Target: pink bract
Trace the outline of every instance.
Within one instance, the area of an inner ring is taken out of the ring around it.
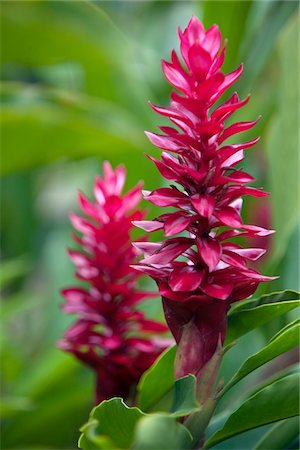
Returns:
[[[103,178],[98,177],[95,182],[94,189],[95,202],[91,202],[80,192],[79,203],[85,217],[75,214],[70,215],[71,222],[81,236],[73,235],[81,250],[69,250],[69,255],[76,268],[76,277],[85,283],[86,287],[71,287],[61,290],[65,301],[62,308],[65,312],[78,315],[78,319],[66,332],[59,344],[60,348],[75,355],[79,360],[93,368],[96,374],[97,385],[96,390],[96,399],[98,403],[104,399],[117,395],[126,397],[133,386],[170,342],[158,337],[169,329],[160,322],[148,319],[136,306],[142,301],[153,296],[153,293],[139,290],[137,280],[141,275],[129,266],[135,262],[137,250],[131,245],[130,234],[133,228],[132,221],[144,219],[144,212],[136,208],[141,199],[141,186],[138,185],[126,194],[121,195],[126,175],[125,167],[120,166],[113,170],[108,162],[103,165],[104,173]]]
[[[163,151],[160,161],[150,157],[163,177],[173,183],[169,187],[159,188],[151,192],[145,192],[145,198],[156,206],[173,207],[175,211],[163,214],[151,221],[135,221],[135,225],[149,232],[163,229],[166,239],[159,243],[136,243],[135,247],[144,253],[144,257],[135,268],[149,275],[156,281],[162,296],[166,319],[178,345],[185,345],[185,362],[177,361],[176,374],[182,376],[191,373],[197,374],[210,359],[216,350],[219,339],[223,344],[226,332],[226,315],[231,303],[245,298],[253,294],[259,283],[274,279],[262,275],[248,266],[248,261],[256,260],[266,252],[260,248],[244,248],[230,240],[237,236],[254,237],[265,236],[274,232],[257,226],[244,224],[241,216],[242,196],[262,197],[268,195],[263,190],[244,185],[255,179],[236,165],[244,159],[244,151],[256,143],[258,138],[243,143],[225,144],[228,138],[254,127],[257,120],[226,125],[226,121],[240,108],[247,104],[249,97],[242,99],[235,93],[222,103],[215,104],[225,92],[241,76],[243,69],[242,65],[229,74],[224,74],[221,69],[225,55],[226,46],[222,46],[222,38],[219,28],[214,24],[207,32],[199,20],[193,16],[183,33],[179,28],[180,52],[185,68],[174,50],[171,55],[171,62],[163,61],[162,66],[166,79],[176,90],[171,93],[171,101],[168,107],[150,105],[158,114],[168,117],[174,126],[159,127],[163,134],[146,133],[151,142]],[[186,335],[190,340],[190,346],[186,345]],[[186,236],[176,236],[184,231]]]

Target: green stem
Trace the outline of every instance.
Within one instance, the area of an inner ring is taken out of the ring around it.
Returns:
[[[208,425],[216,407],[217,401],[216,399],[211,399],[210,397],[200,410],[196,412],[187,418],[184,424],[188,429],[193,436],[193,440],[192,444],[194,449],[201,449],[204,443],[205,431]]]

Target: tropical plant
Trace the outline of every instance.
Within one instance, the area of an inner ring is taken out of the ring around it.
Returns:
[[[176,26],[185,27],[192,15],[198,16],[207,29],[216,22],[228,42],[224,73],[230,72],[243,60],[245,69],[236,87],[242,99],[252,92],[253,97],[246,107],[235,113],[236,122],[263,115],[255,129],[261,139],[254,152],[248,151],[242,169],[256,177],[256,186],[264,186],[272,195],[257,202],[248,197],[243,207],[243,222],[276,229],[275,235],[252,239],[252,247],[269,248],[256,269],[268,275],[280,275],[271,283],[261,283],[253,299],[234,304],[229,312],[225,347],[238,340],[223,357],[218,379],[224,379],[225,387],[207,431],[207,438],[222,428],[227,417],[254,391],[253,387],[295,371],[296,349],[287,351],[291,343],[287,326],[296,320],[295,291],[298,287],[297,229],[298,183],[297,152],[298,103],[299,99],[297,62],[299,57],[297,2],[277,0],[264,1],[131,2],[81,1],[40,2],[3,0],[1,4],[1,201],[1,369],[2,375],[1,448],[50,449],[77,448],[78,428],[86,421],[94,399],[92,372],[55,346],[72,321],[72,317],[61,313],[60,288],[74,285],[73,272],[64,247],[73,245],[69,235],[68,212],[76,210],[76,192],[78,187],[90,197],[92,182],[106,158],[114,167],[123,163],[127,169],[126,190],[130,189],[142,178],[148,191],[166,186],[155,168],[144,155],[144,151],[156,158],[158,154],[143,136],[142,129],[154,130],[156,119],[147,104],[149,98],[154,104],[168,105],[169,90],[159,70],[159,59],[167,57],[176,40]],[[156,410],[160,415],[160,424],[174,426],[169,414],[176,384],[178,402],[182,384],[174,381],[173,367],[174,347],[141,377],[137,406],[147,414]],[[247,431],[216,444],[215,448],[286,448],[293,440],[298,420],[291,418]],[[159,296],[146,301],[138,307],[151,320],[164,322]],[[92,435],[109,446],[109,430],[95,427]],[[139,283],[139,290],[156,292],[155,284],[146,276]],[[162,210],[147,202],[148,218],[162,214]],[[191,411],[191,396],[186,396],[185,412]],[[281,356],[268,361],[278,348],[283,350]],[[193,391],[193,377],[183,381]],[[250,130],[245,132],[245,141],[255,137]],[[120,401],[115,411],[127,410]],[[239,378],[257,364],[257,370]],[[134,410],[131,416],[133,424],[138,413]],[[156,415],[147,427],[157,424]],[[251,361],[237,372],[247,358]],[[276,410],[276,405],[270,402],[270,410]],[[237,422],[242,423],[240,415],[234,417]],[[246,245],[242,235],[239,245]],[[260,412],[261,407],[251,403]],[[269,297],[271,291],[278,293]]]

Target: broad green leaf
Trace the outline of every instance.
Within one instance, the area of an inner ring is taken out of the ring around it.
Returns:
[[[190,449],[192,444],[192,437],[188,430],[181,424],[176,421],[176,419],[164,414],[157,414],[159,413],[146,416],[139,421],[136,427],[134,442],[132,448],[135,450],[151,450],[155,449],[164,450],[173,450]]]
[[[255,450],[264,450],[268,449],[277,450],[284,450],[287,448],[293,448],[289,446],[293,443],[293,442],[299,435],[299,417],[295,417],[283,421],[276,424],[261,438],[255,447]]]
[[[288,330],[293,329],[295,328],[293,327],[299,327],[299,323],[300,319],[297,319],[292,322],[289,323],[280,330],[270,339],[270,343],[272,342],[279,337],[282,333],[286,333]],[[297,331],[299,331],[298,328]]]
[[[232,407],[230,403],[227,408],[213,416],[207,428],[206,433],[207,439],[209,438],[224,426],[225,423],[228,419],[232,413]],[[296,365],[290,366],[279,373],[277,372],[275,376],[270,379],[270,378],[263,383],[256,387],[258,388],[251,394],[253,395],[265,387],[283,378],[293,374],[298,373],[300,368]],[[227,442],[226,444],[226,448],[230,448]],[[287,419],[290,420],[292,419]]]
[[[96,450],[100,449],[104,450],[119,450],[112,441],[108,438],[103,436],[99,436],[95,435],[95,431],[93,427],[89,426],[91,427],[86,429],[86,434],[82,434],[79,439],[78,442],[78,446],[80,449],[89,450]],[[96,428],[96,423],[95,426]]]
[[[111,398],[113,399],[103,401],[100,405],[96,406],[91,412],[89,421],[82,427],[81,431],[86,438],[80,438],[79,445],[85,450],[88,448],[81,445],[86,445],[86,443],[93,443],[98,448],[106,449],[105,445],[110,441],[114,444],[114,448],[129,448],[133,439],[135,427],[137,423],[144,415],[141,410],[135,407],[128,407],[121,398]]]
[[[171,409],[172,416],[176,417],[180,417],[188,415],[198,410],[199,409],[199,405],[196,400],[196,379],[194,375],[191,374],[179,379],[175,382],[174,389],[174,394],[173,403]]]
[[[287,376],[265,387],[257,392],[249,398],[240,406],[234,411],[225,423],[222,429],[209,438],[205,444],[204,448],[208,448],[231,437],[254,428],[291,417],[293,417],[299,414],[299,373]]]
[[[298,346],[299,342],[300,321],[297,320],[285,327],[271,339],[269,343],[261,350],[248,358],[241,366],[233,377],[224,388],[220,394],[223,395],[233,386],[243,378],[259,367],[287,351]]]
[[[174,362],[176,350],[176,346],[174,346],[164,352],[150,368],[143,375],[139,383],[138,388],[139,395],[138,396],[138,407],[147,412],[154,410],[156,405],[171,391],[174,385]]]
[[[85,157],[89,155],[98,155],[104,158],[109,158],[113,147],[115,153],[139,153],[143,145],[143,134],[127,111],[108,102],[80,94],[71,94],[63,91],[21,84],[4,84],[1,88],[1,94],[4,100],[1,113],[3,157],[1,167],[2,173],[26,169],[62,158],[74,158]]]
[[[252,394],[253,395],[260,391],[266,387],[274,383],[287,377],[292,375],[296,375],[300,376],[300,365],[299,363],[295,363],[286,367],[283,369],[276,372],[262,381],[262,382],[257,384],[254,388]]]
[[[300,298],[300,293],[296,291],[292,290],[286,290],[284,291],[274,292],[262,295],[261,297],[248,299],[235,303],[229,311],[229,315],[235,314],[237,312],[254,308],[270,304],[271,303],[279,303],[288,301],[299,300]]]
[[[277,97],[278,111],[268,131],[267,146],[268,165],[270,172],[270,186],[273,217],[273,225],[276,230],[274,238],[274,245],[275,253],[272,259],[277,261],[284,255],[287,243],[296,225],[298,216],[299,185],[298,162],[299,136],[298,132],[300,91],[298,81],[299,51],[299,42],[298,38],[299,28],[298,14],[295,14],[290,20],[281,35],[278,48],[279,57]]]
[[[226,340],[226,344],[228,344],[239,337],[275,318],[288,312],[300,305],[299,301],[300,295],[296,291],[286,290],[287,291],[276,292],[269,294],[263,295],[257,299],[253,299],[241,301],[233,305],[228,315],[228,332]]]

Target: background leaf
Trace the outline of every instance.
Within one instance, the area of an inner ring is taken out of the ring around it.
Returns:
[[[25,169],[54,161],[62,156],[71,159],[93,154],[100,155],[104,158],[109,158],[111,147],[116,148],[120,152],[138,152],[143,143],[143,136],[134,120],[126,110],[119,107],[110,102],[76,93],[69,93],[55,89],[41,88],[26,84],[4,84],[1,88],[3,103],[1,115],[2,141],[3,148],[9,150],[3,154],[1,169],[2,173]],[[30,147],[30,152],[24,153],[24,140]]]
[[[297,10],[297,6],[295,2],[287,2],[283,0],[273,0],[266,2],[252,2],[252,6],[247,17],[247,26],[244,32],[239,54],[239,58],[244,59],[246,71],[245,76],[247,84],[252,84],[259,75],[268,61],[276,43],[276,38],[280,33],[293,13]],[[260,51],[256,52],[258,48]]]
[[[297,148],[299,148],[299,135],[293,131],[298,128],[299,118],[299,86],[298,82],[299,48],[298,44],[299,28],[299,17],[295,14],[290,20],[279,41],[278,51],[279,55],[279,68],[280,74],[277,91],[278,111],[271,124],[268,132],[267,153],[270,170],[270,185],[274,224],[276,230],[275,241],[276,252],[274,259],[279,258],[283,256],[286,244],[297,223],[298,215],[299,189],[300,189],[298,173],[297,156]]]
[[[203,21],[206,29],[214,24],[218,24],[222,32],[223,37],[227,39],[229,43],[226,54],[226,61],[224,65],[224,68],[226,72],[234,70],[234,65],[241,63],[237,61],[237,57],[241,45],[243,41],[243,37],[245,32],[246,23],[249,12],[254,2],[250,1],[242,2],[230,2],[218,1],[212,2],[208,0],[204,1],[203,16]],[[233,41],[236,45],[230,45]]]
[[[1,263],[0,278],[0,288],[2,289],[6,287],[12,283],[12,282],[26,274],[30,269],[30,265],[28,259],[23,256],[13,260],[7,261]]]
[[[93,95],[128,106],[137,101],[142,112],[148,110],[140,91],[145,88],[137,81],[136,73],[131,73],[123,62],[130,61],[131,48],[129,39],[119,31],[107,14],[93,3],[88,1],[71,3],[63,2],[56,4],[49,2],[34,2],[25,1],[20,4],[4,1],[1,10],[1,16],[2,32],[5,37],[6,44],[3,48],[2,61],[6,63],[17,63],[27,67],[45,68],[50,65],[59,65],[69,63],[77,64],[81,78],[81,83],[75,87],[84,88],[89,95]],[[73,88],[74,79],[68,85]],[[38,35],[41,39],[35,39]],[[118,81],[122,78],[122,84]]]

